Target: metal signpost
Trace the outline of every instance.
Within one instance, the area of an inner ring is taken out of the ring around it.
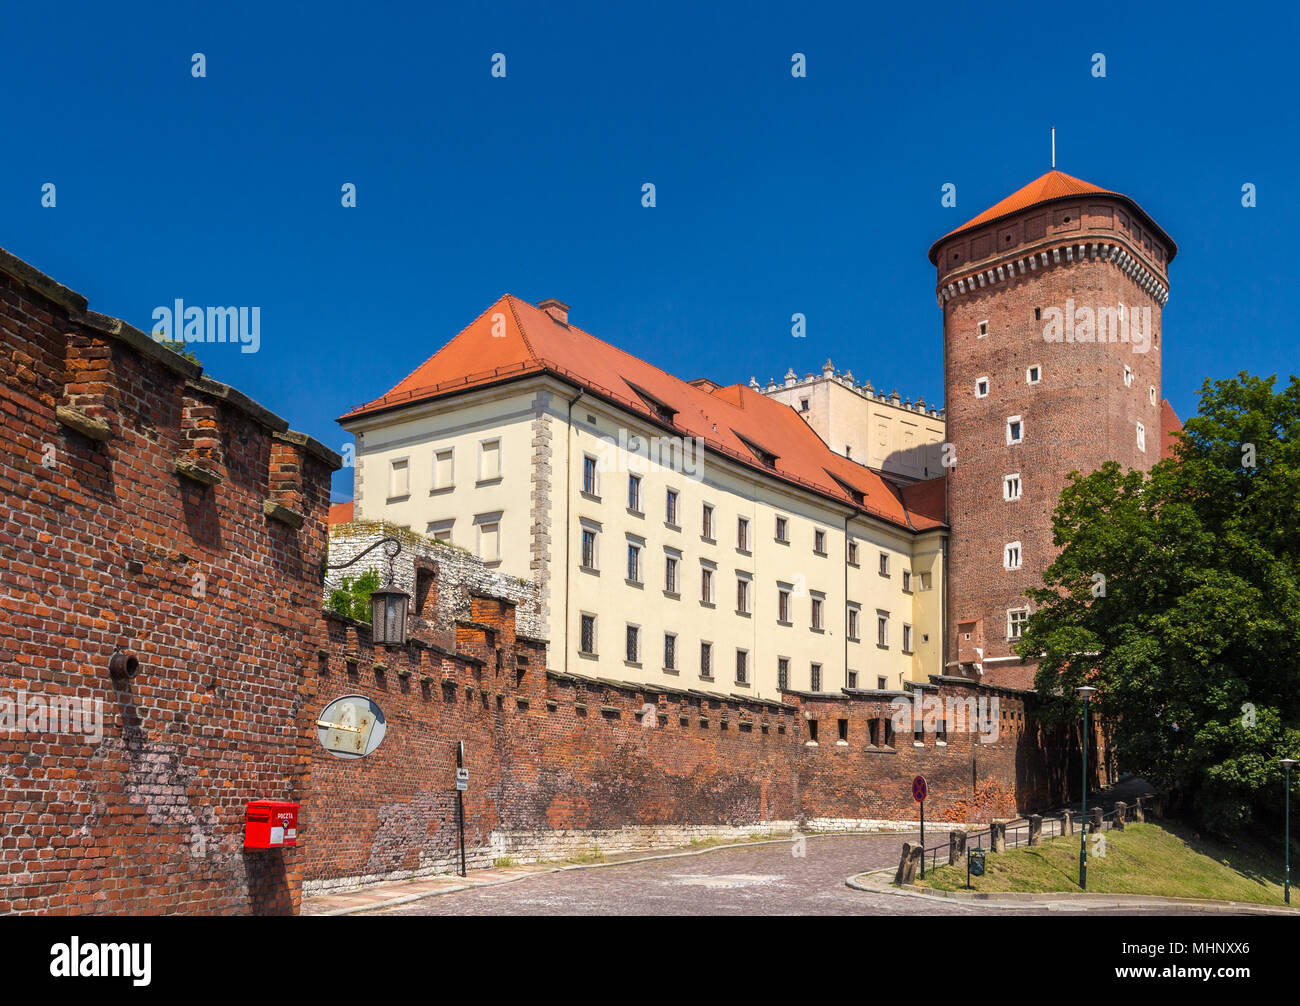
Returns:
[[[922,852],[920,875],[921,879],[925,879],[925,851],[924,828],[924,802],[928,794],[928,787],[924,777],[919,775],[912,781],[912,794],[914,798],[920,805],[920,844]]]
[[[466,877],[466,865],[464,831],[465,818],[464,814],[463,793],[468,789],[468,769],[464,767],[464,743],[459,741],[457,751],[456,792],[457,798],[461,866],[460,873],[462,877]]]

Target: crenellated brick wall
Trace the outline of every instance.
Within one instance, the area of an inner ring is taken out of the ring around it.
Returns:
[[[297,724],[311,646],[317,633],[330,473],[341,464],[337,455],[131,326],[88,310],[85,299],[0,250],[0,756],[0,914],[288,913],[300,899],[302,851],[246,852],[242,846],[245,805],[256,798],[301,799],[314,741]],[[135,675],[111,676],[108,663],[118,648],[139,661]]]
[[[405,648],[372,647],[368,625],[328,613],[324,618],[304,716],[311,724],[329,701],[352,693],[372,698],[384,712],[388,730],[380,747],[363,759],[341,760],[314,745],[311,794],[302,811],[307,893],[454,870],[458,864],[455,776],[457,743],[463,741],[471,780],[465,798],[467,857],[471,868],[489,866],[500,857],[529,861],[684,844],[694,838],[911,826],[916,814],[909,787],[914,774],[926,774],[932,789],[928,812],[933,819],[974,825],[1063,801],[1079,765],[1067,739],[1046,733],[1031,719],[1032,694],[940,677],[920,691],[931,698],[983,699],[996,714],[997,738],[988,744],[972,733],[888,735],[894,700],[912,702],[911,693],[788,694],[784,702],[750,701],[703,691],[638,687],[545,669],[544,644],[514,633],[514,605],[506,599],[473,597],[470,615],[454,623],[454,646],[418,638]]]

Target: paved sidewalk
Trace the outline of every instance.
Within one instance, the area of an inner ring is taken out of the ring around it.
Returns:
[[[1022,911],[1028,908],[1076,912],[1122,909],[1190,909],[1200,912],[1294,916],[1300,915],[1300,909],[1254,903],[1140,895],[1069,892],[1038,893],[942,891],[911,886],[895,886],[892,881],[895,870],[887,869],[862,873],[846,879],[845,884],[852,889],[875,894],[890,894],[898,897],[938,902],[957,903],[991,909]]]

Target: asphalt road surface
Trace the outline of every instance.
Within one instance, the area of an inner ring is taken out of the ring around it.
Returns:
[[[808,837],[800,857],[793,842],[711,851],[691,856],[543,874],[505,884],[446,894],[367,915],[650,915],[673,916],[708,915],[946,915],[1075,914],[1067,909],[1038,907],[1012,911],[984,906],[857,891],[845,886],[844,879],[868,869],[897,866],[903,840],[915,840],[915,836],[893,834]],[[1095,909],[1085,914],[1132,915],[1152,914],[1140,909]],[[1192,910],[1156,914],[1200,914]]]

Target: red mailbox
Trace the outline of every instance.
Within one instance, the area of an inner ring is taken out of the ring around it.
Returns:
[[[297,846],[297,823],[299,804],[292,802],[265,800],[251,802],[247,805],[244,848],[268,849]]]

